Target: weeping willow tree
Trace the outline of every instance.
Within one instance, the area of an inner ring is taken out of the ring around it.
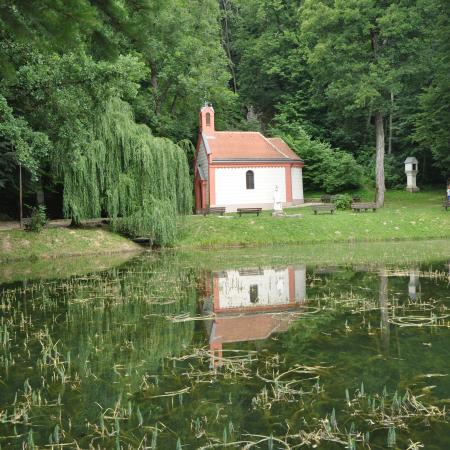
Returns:
[[[192,203],[191,184],[185,152],[170,140],[153,136],[147,126],[135,123],[130,105],[117,98],[113,98],[104,105],[92,130],[92,140],[78,156],[63,168],[64,180],[64,213],[76,223],[85,218],[98,217],[104,211],[113,221],[113,227],[117,230],[133,236],[148,236],[157,245],[169,245],[175,241],[177,215],[190,212]]]

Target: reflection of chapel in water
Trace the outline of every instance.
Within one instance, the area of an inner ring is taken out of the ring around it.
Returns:
[[[298,310],[305,301],[306,295],[306,267],[302,265],[275,269],[271,268],[238,270],[230,270],[212,273],[212,282],[207,280],[205,288],[206,295],[203,301],[203,314],[215,314],[215,319],[207,323],[210,349],[213,354],[221,357],[223,344],[266,339],[273,333],[285,331],[289,328],[292,318],[290,313]]]

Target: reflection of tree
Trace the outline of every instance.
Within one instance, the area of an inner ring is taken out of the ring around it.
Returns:
[[[195,313],[197,295],[194,271],[181,267],[174,257],[164,255],[160,258],[140,257],[120,268],[89,276],[33,284],[27,287],[32,297],[22,303],[33,317],[34,336],[45,336],[38,338],[43,342],[56,344],[56,351],[60,354],[61,364],[69,380],[77,378],[81,388],[74,390],[66,389],[62,391],[63,401],[70,405],[78,405],[72,416],[75,425],[78,415],[82,421],[88,414],[89,420],[97,416],[99,408],[94,406],[94,401],[105,407],[112,406],[121,393],[131,393],[139,389],[145,375],[157,375],[166,356],[179,354],[191,343],[194,332],[194,322],[171,323],[165,316]],[[40,386],[42,372],[34,371],[32,375],[14,371],[14,380],[22,385],[28,377],[32,386]],[[34,342],[28,344],[31,352],[29,365],[35,365],[36,359],[40,358],[42,348],[36,338]],[[49,370],[55,370],[50,367],[45,376],[50,379]],[[21,295],[18,288],[17,297]]]
[[[122,385],[127,385],[127,389],[137,390],[144,374],[157,372],[166,356],[180,353],[192,340],[194,329],[194,322],[171,323],[165,316],[184,314],[194,314],[196,309],[196,292],[193,274],[187,270],[183,269],[170,257],[163,257],[157,260],[142,258],[136,263],[121,270],[108,273],[103,277],[93,282],[82,285],[74,292],[77,298],[88,299],[87,303],[68,301],[69,326],[61,330],[62,342],[76,354],[81,365],[88,361],[87,371],[104,380],[115,383],[115,390]]]
[[[388,278],[385,272],[381,271],[379,278],[379,295],[380,315],[381,321],[380,325],[383,348],[387,353],[389,350],[390,335],[389,316],[388,293]]]

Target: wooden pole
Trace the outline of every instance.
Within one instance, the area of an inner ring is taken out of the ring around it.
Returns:
[[[20,228],[23,228],[23,203],[22,199],[23,195],[22,188],[22,166],[20,162],[19,163],[19,204],[20,224]]]

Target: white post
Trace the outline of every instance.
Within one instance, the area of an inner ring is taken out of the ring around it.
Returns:
[[[414,157],[408,157],[405,161],[405,171],[407,178],[407,183],[406,190],[410,192],[418,192],[419,190],[416,184],[416,178],[418,171],[418,160]]]

